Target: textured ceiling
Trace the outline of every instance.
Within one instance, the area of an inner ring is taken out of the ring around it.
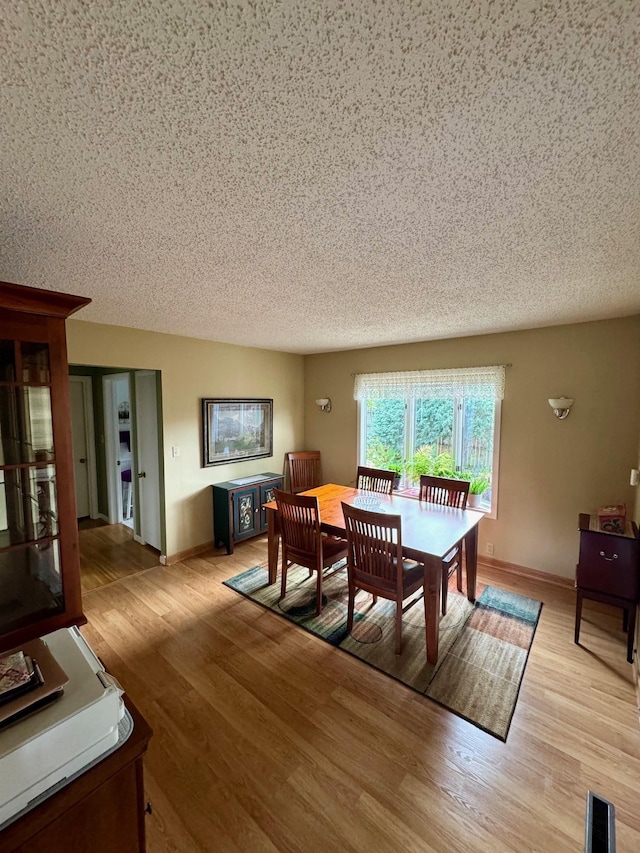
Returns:
[[[5,0],[0,13],[1,198],[0,279],[91,296],[79,319],[303,353],[509,330],[640,313],[640,2],[629,0],[424,0],[287,0],[100,2],[73,0]]]

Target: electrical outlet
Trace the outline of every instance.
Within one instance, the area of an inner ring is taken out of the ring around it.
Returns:
[[[490,542],[486,542],[486,554],[492,556],[494,553],[494,544]]]

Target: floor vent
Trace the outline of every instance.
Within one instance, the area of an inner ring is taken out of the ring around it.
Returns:
[[[586,822],[586,834],[585,853],[615,853],[616,849],[615,836],[615,809],[612,803],[589,790],[587,797]]]

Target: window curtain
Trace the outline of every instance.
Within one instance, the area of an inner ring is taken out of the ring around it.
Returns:
[[[402,398],[411,398],[415,399],[465,397],[473,399],[485,399],[500,400],[504,398],[505,366],[487,366],[449,369],[367,374],[359,374],[355,376],[354,399],[362,401],[369,399]]]

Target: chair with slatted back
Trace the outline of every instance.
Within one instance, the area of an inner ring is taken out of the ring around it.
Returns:
[[[342,502],[346,529],[348,549],[348,581],[349,589],[347,631],[351,634],[354,618],[354,602],[357,591],[361,589],[372,593],[374,605],[378,596],[396,602],[395,631],[395,652],[398,656],[402,650],[402,616],[409,608],[422,599],[423,595],[417,597],[404,606],[404,601],[424,586],[424,570],[420,564],[402,558],[401,516],[364,510]]]
[[[290,491],[295,494],[322,485],[321,456],[320,451],[298,451],[286,453],[289,471],[289,481]]]
[[[316,612],[317,616],[322,610],[322,587],[323,577],[328,577],[325,570],[347,557],[347,543],[343,540],[327,536],[321,532],[318,500],[316,496],[297,495],[274,489],[274,495],[277,507],[282,543],[282,564],[281,599],[285,597],[288,568],[294,564],[309,568],[309,577],[315,570],[317,574],[317,591]]]
[[[470,481],[427,475],[421,475],[420,480],[419,500],[426,502],[449,506],[466,510]],[[441,605],[442,603],[442,615],[446,613],[447,604],[448,582],[453,573],[456,572],[457,584],[458,591],[462,592],[462,541],[443,559]]]
[[[356,484],[357,488],[378,493],[391,495],[397,474],[394,471],[358,466],[357,471],[357,480]]]

